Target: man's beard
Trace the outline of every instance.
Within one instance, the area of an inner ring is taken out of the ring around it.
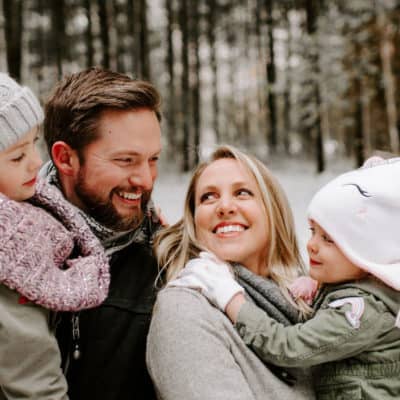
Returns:
[[[140,225],[143,220],[146,208],[151,196],[151,191],[143,192],[141,198],[141,208],[137,210],[137,213],[130,216],[121,216],[115,208],[111,200],[113,194],[127,189],[118,188],[114,188],[110,194],[109,198],[105,200],[101,198],[93,191],[86,186],[82,168],[78,175],[78,179],[75,188],[75,192],[85,207],[85,212],[95,219],[98,222],[108,228],[115,231],[123,231],[134,230]]]

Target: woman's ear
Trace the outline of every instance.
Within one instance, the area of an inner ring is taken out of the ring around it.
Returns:
[[[78,155],[76,150],[72,149],[68,144],[62,141],[58,141],[53,144],[51,151],[51,154],[53,162],[56,168],[60,174],[68,176],[73,176],[80,166],[79,159]]]

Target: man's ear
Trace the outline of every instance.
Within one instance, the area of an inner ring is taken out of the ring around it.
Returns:
[[[74,175],[79,168],[79,158],[76,150],[72,149],[68,144],[62,141],[58,141],[53,144],[51,151],[52,159],[57,169],[61,174],[65,175],[70,176]]]

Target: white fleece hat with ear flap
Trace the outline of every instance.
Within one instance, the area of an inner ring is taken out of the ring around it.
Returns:
[[[322,227],[351,262],[373,275],[392,288],[400,291],[400,158],[395,158],[371,167],[358,169],[341,175],[319,190],[313,198],[308,209],[308,217]]]

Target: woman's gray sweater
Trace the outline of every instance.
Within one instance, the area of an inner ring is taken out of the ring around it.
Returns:
[[[289,386],[274,375],[244,343],[227,317],[220,311],[209,303],[205,297],[197,291],[185,288],[171,287],[160,291],[155,307],[147,342],[147,364],[159,398],[163,400],[245,400],[293,400],[314,399],[310,378],[302,371],[289,369],[290,373],[298,378],[295,386]]]

